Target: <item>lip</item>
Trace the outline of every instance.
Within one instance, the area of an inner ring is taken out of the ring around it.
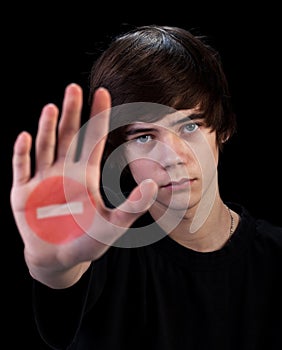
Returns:
[[[168,183],[165,185],[161,186],[161,188],[173,190],[173,191],[177,190],[181,190],[190,188],[190,187],[192,183],[195,179],[182,178],[181,180],[177,181],[172,181]]]

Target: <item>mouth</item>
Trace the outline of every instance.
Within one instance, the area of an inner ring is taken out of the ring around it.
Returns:
[[[177,181],[172,181],[168,183],[165,185],[161,186],[161,188],[174,190],[181,190],[190,188],[193,181],[194,183],[195,179],[182,178],[181,180]]]

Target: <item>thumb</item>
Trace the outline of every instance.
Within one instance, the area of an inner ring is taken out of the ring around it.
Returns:
[[[146,211],[150,208],[154,201],[157,195],[158,187],[154,181],[150,179],[147,179],[142,182],[134,189],[126,200],[120,206],[115,209],[115,223],[119,226],[124,227],[128,227],[139,217]]]

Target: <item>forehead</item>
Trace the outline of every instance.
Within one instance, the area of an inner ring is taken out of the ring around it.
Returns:
[[[132,120],[131,125],[136,125],[140,124],[145,125],[154,125],[167,128],[175,126],[182,123],[186,123],[195,119],[203,119],[203,115],[199,109],[200,108],[194,108],[192,109],[188,109],[176,111],[162,116],[156,120],[154,121],[146,121],[146,118],[140,118],[140,120],[133,121]]]
[[[135,102],[111,107],[110,125],[109,130],[112,131],[118,130],[119,131],[123,130],[122,132],[132,128],[134,124],[137,128],[137,124],[141,124],[145,127],[150,127],[159,125],[165,127],[191,121],[193,118],[202,119],[205,114],[198,105],[190,108],[180,109],[175,109],[171,107],[155,103],[141,102]]]

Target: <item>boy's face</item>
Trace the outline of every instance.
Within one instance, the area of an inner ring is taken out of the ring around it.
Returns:
[[[160,212],[165,212],[168,208],[174,211],[185,211],[198,205],[202,198],[217,190],[217,177],[218,149],[216,141],[216,133],[205,126],[203,115],[196,109],[190,109],[188,110],[182,110],[165,116],[159,120],[153,123],[143,122],[135,122],[129,125],[126,130],[126,141],[124,145],[125,158],[135,180],[138,184],[146,179],[153,179],[157,184],[159,188],[156,200],[151,209]]]

